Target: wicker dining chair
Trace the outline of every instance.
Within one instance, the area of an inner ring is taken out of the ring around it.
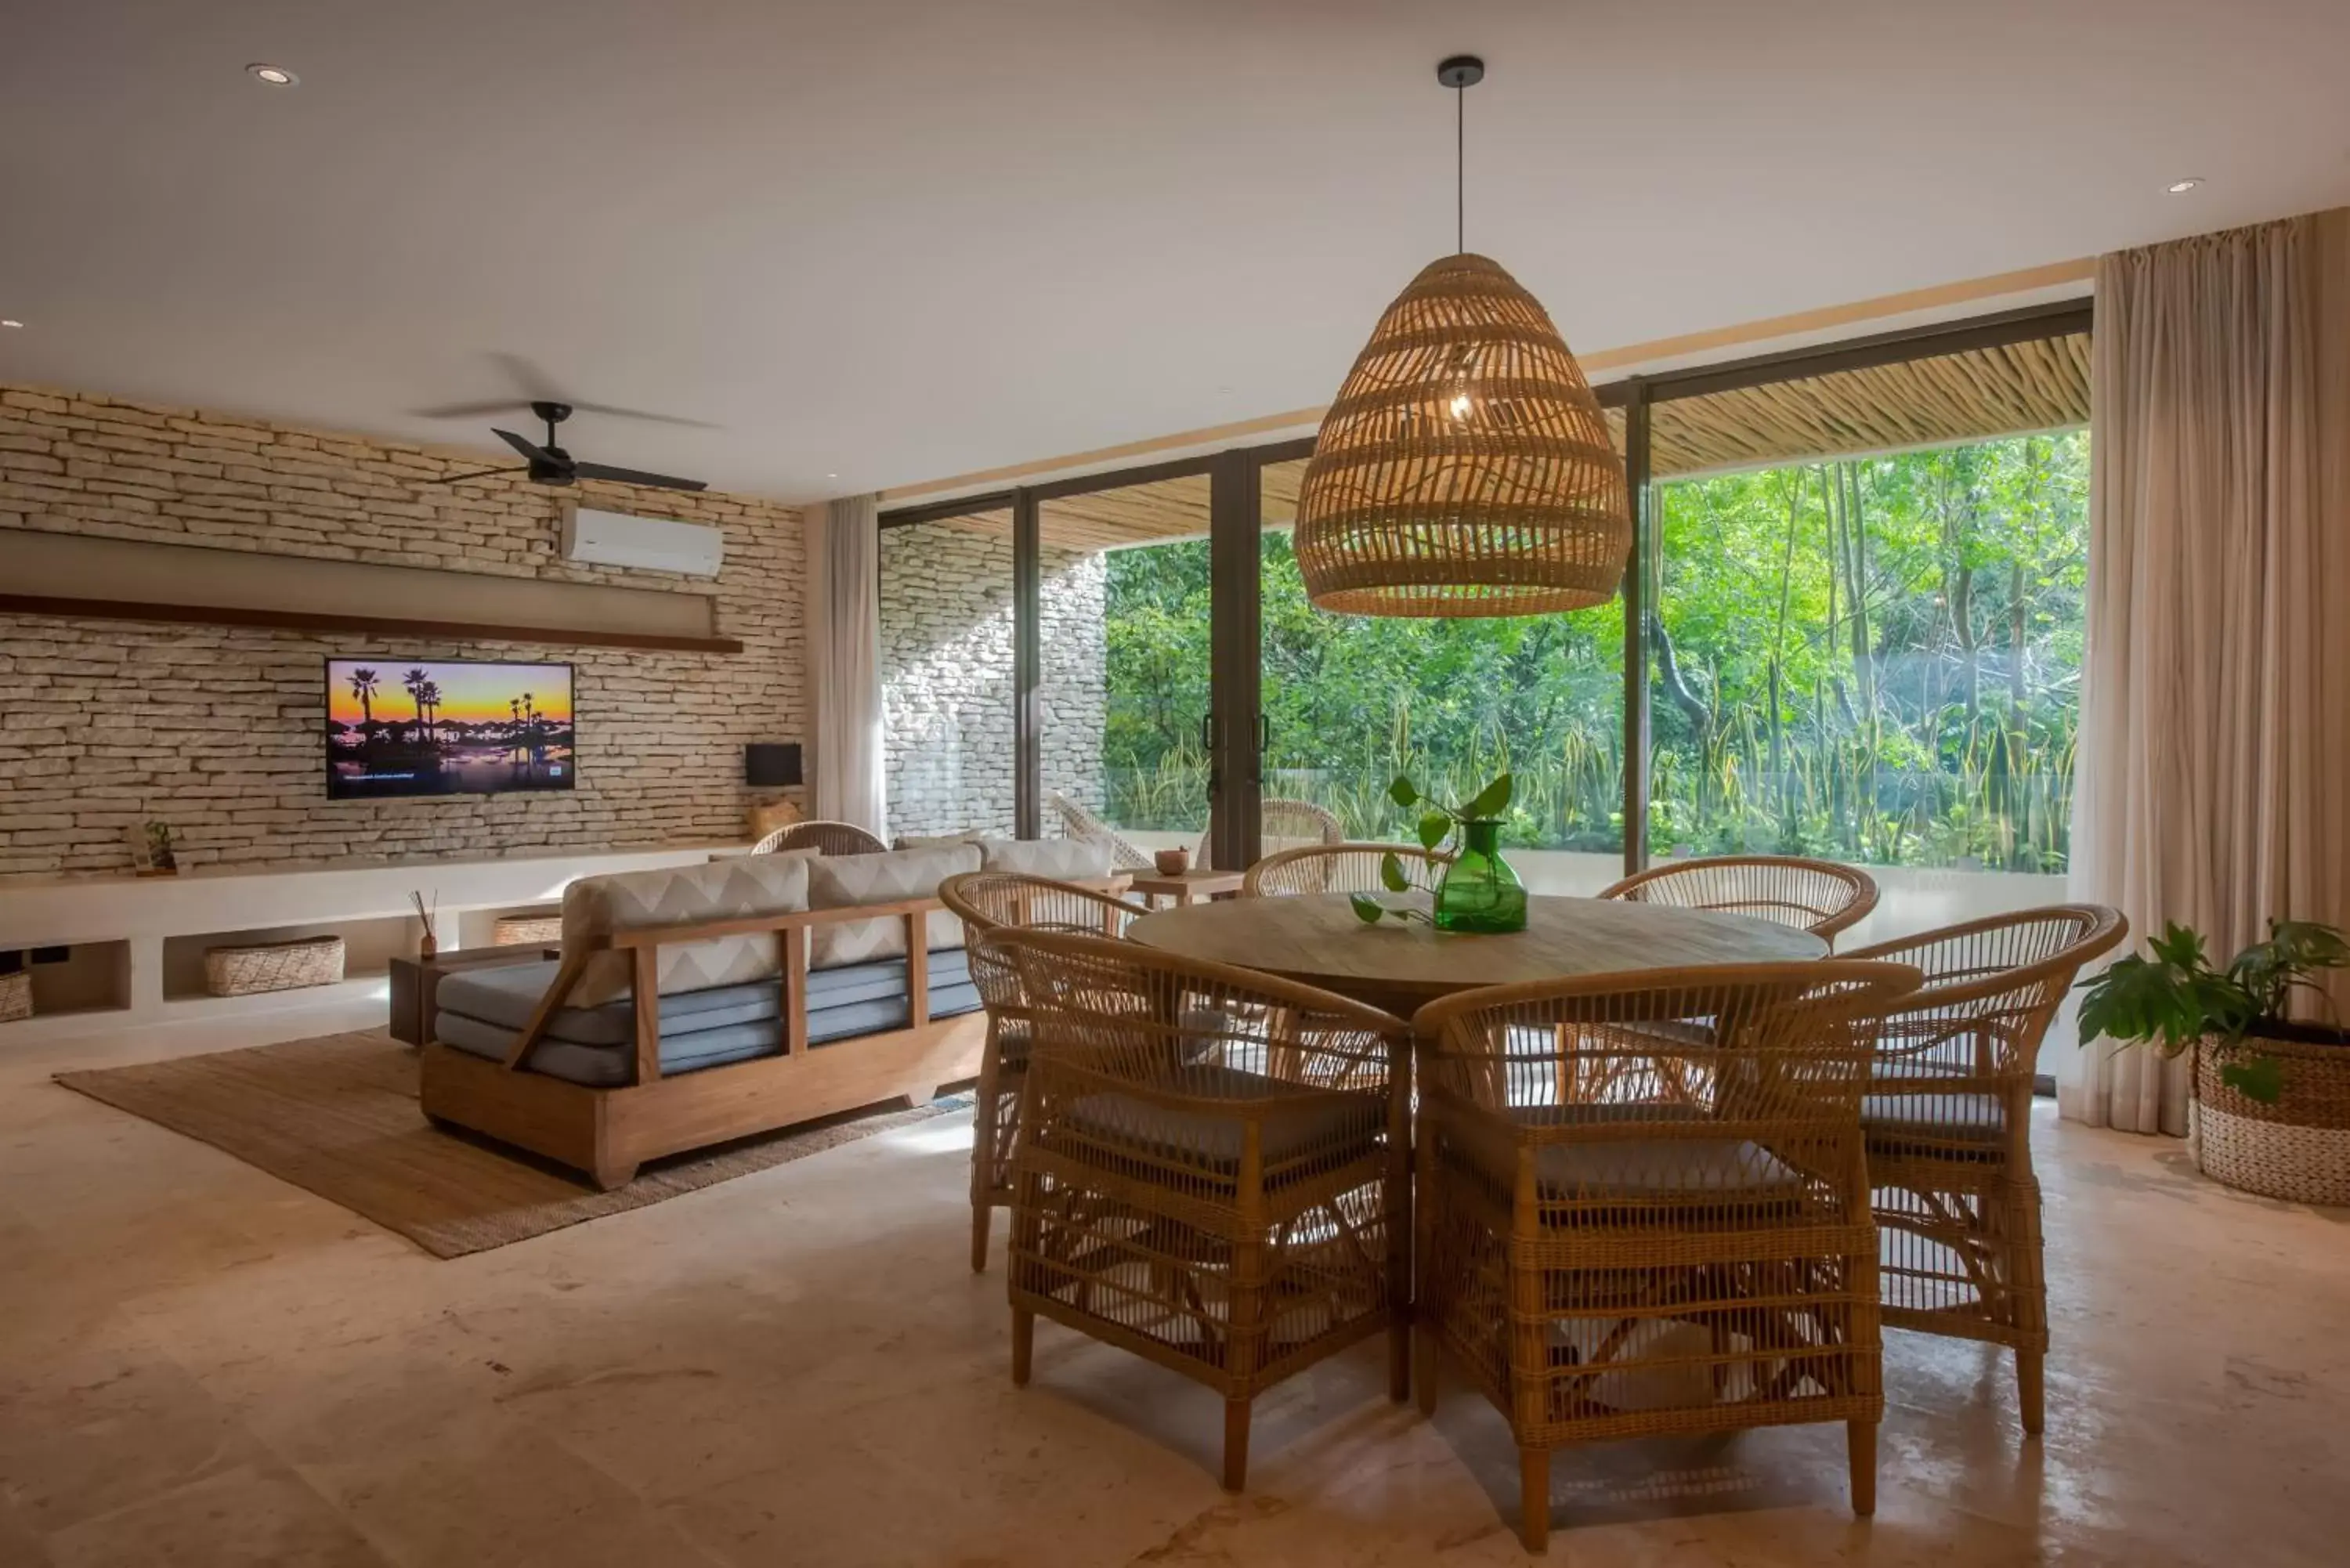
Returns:
[[[2038,1052],[2047,1027],[2081,967],[2119,944],[2127,926],[2117,910],[2068,904],[2000,915],[1872,946],[1850,956],[1914,964],[1927,975],[1926,987],[1905,1000],[1880,1033],[1861,1116],[1883,1249],[1881,1314],[1888,1326],[1987,1341],[2013,1350],[2022,1426],[2028,1435],[2042,1432],[2044,1417],[2044,1360],[2049,1343],[2040,1193],[2030,1150],[2030,1113]]]
[[[1122,937],[1129,922],[1149,911],[1145,908],[1088,888],[1022,874],[983,870],[951,876],[937,888],[940,899],[966,927],[968,970],[988,1012],[989,1028],[976,1091],[971,1191],[972,1208],[971,1265],[974,1273],[985,1271],[993,1209],[1011,1206],[1012,1158],[1018,1137],[1019,1110],[1030,1036],[1029,1012],[1014,966],[975,946],[979,935],[1005,927]]]
[[[888,846],[868,830],[846,822],[815,819],[791,823],[764,836],[754,845],[750,852],[755,855],[812,848],[822,856],[834,857],[882,853]]]
[[[1260,848],[1267,853],[1299,846],[1342,845],[1345,841],[1344,826],[1333,812],[1314,803],[1284,797],[1265,797],[1260,806]],[[1195,848],[1195,863],[1204,869],[1211,867],[1211,834],[1203,834]]]
[[[1602,891],[1598,897],[1746,915],[1806,929],[1828,941],[1866,917],[1877,903],[1878,888],[1873,878],[1856,867],[1817,859],[1762,856],[1712,857],[1658,866],[1618,881]]]
[[[1384,855],[1394,853],[1416,889],[1431,890],[1452,857],[1414,844],[1342,844],[1308,846],[1277,852],[1257,861],[1244,875],[1241,895],[1245,898],[1290,896],[1323,892],[1388,892],[1380,872]]]
[[[1238,1491],[1245,1482],[1252,1401],[1267,1387],[1383,1329],[1388,1334],[1390,1397],[1409,1397],[1409,1031],[1400,1020],[1336,995],[1237,968],[1190,961],[1133,942],[1004,928],[981,937],[980,948],[1016,967],[1035,1029],[1016,1149],[1009,1280],[1015,1385],[1030,1380],[1035,1317],[1043,1316],[1205,1383],[1225,1399],[1222,1484]]]
[[[1798,1422],[1846,1422],[1854,1511],[1873,1511],[1876,1429],[1883,1409],[1876,1241],[1860,1130],[1860,1106],[1877,1017],[1920,980],[1908,966],[1824,961],[1607,974],[1468,991],[1422,1007],[1412,1023],[1420,1044],[1415,1255],[1418,1262],[1414,1377],[1423,1410],[1433,1412],[1440,1354],[1503,1412],[1521,1454],[1522,1542],[1537,1553],[1548,1539],[1550,1452],[1564,1444]]]

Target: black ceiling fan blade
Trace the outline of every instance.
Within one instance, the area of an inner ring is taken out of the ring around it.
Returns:
[[[532,463],[567,467],[568,463],[518,434],[501,429],[494,429],[494,432]]]
[[[414,417],[440,420],[450,419],[473,419],[525,410],[528,408],[528,400],[515,397],[509,397],[497,400],[444,404],[408,410]]]
[[[492,400],[445,404],[407,410],[414,417],[439,420],[473,419],[527,410],[531,401],[516,397]],[[717,422],[613,405],[576,401],[569,403],[576,412],[599,414],[648,422],[695,429],[724,429]]]
[[[580,462],[573,465],[572,471],[577,478],[693,492],[704,491],[707,487],[706,482],[595,463]]]
[[[452,484],[490,476],[526,472],[527,467],[508,467],[487,469],[436,478],[426,483],[442,484]]]
[[[714,430],[726,428],[717,422],[651,410],[584,401],[573,401],[572,406],[577,412],[595,413],[647,422],[694,429]]]

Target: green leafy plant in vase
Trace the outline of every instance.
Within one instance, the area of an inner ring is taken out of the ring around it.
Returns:
[[[1356,893],[1351,900],[1357,916],[1369,925],[1386,919],[1426,920],[1440,931],[1495,934],[1523,930],[1526,923],[1526,893],[1521,881],[1499,851],[1499,835],[1512,795],[1512,776],[1504,772],[1462,805],[1451,805],[1424,795],[1408,776],[1399,776],[1389,785],[1388,797],[1404,809],[1420,808],[1416,835],[1423,848],[1433,851],[1455,840],[1454,857],[1445,867],[1434,894],[1432,911],[1390,906],[1370,894]],[[1412,880],[1398,856],[1390,852],[1381,857],[1381,882],[1391,893],[1413,891]]]
[[[2199,1044],[2217,1066],[2220,1083],[2262,1106],[2276,1106],[2286,1088],[2286,1071],[2278,1053],[2262,1049],[2263,1041],[2350,1047],[2350,1036],[2339,1028],[2293,1022],[2285,1015],[2297,991],[2319,992],[2315,976],[2350,963],[2350,945],[2339,929],[2310,921],[2272,920],[2267,940],[2246,947],[2222,971],[2210,965],[2201,934],[2173,922],[2148,942],[2149,956],[2124,958],[2085,983],[2079,1026],[2084,1047],[2099,1038],[2151,1046],[2169,1057]]]

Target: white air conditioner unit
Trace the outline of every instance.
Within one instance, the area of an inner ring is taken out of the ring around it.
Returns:
[[[643,518],[582,507],[567,508],[562,526],[562,556],[567,562],[660,570],[694,576],[714,576],[724,560],[723,529],[668,520]]]

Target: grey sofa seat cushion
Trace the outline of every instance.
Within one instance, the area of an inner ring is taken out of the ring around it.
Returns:
[[[437,1010],[512,1030],[522,1030],[560,967],[557,961],[547,961],[445,975],[435,991]],[[659,1010],[663,1034],[715,1026],[721,1020],[704,1015],[728,1015],[726,1022],[744,1022],[749,1016],[774,1017],[781,1011],[778,982],[765,980],[660,996]],[[549,1022],[550,1035],[587,1044],[624,1045],[633,1038],[633,1002],[625,998],[597,1007],[560,1007]]]
[[[784,1043],[781,985],[771,980],[660,997],[660,1054],[663,1075],[678,1074],[779,1053]],[[546,961],[447,977],[439,987],[434,1037],[469,1054],[502,1060],[509,1054],[559,965]],[[906,961],[901,957],[809,974],[807,1005],[810,1044],[844,1043],[864,1034],[906,1027],[910,1018]],[[558,1009],[531,1058],[531,1069],[593,1087],[627,1084],[633,1075],[633,1006],[626,1000],[598,1007]],[[983,1004],[969,977],[962,950],[930,954],[930,1016],[939,1020],[975,1012]],[[495,985],[460,984],[495,978]]]
[[[560,966],[555,960],[454,974],[444,978],[435,992],[438,1011],[515,1032],[523,1029]],[[781,985],[766,980],[702,991],[662,995],[658,1002],[663,1037],[781,1016]],[[809,974],[806,998],[813,1028],[816,1014],[856,1003],[896,1002],[897,1026],[904,1024],[907,991],[906,961],[898,958]],[[593,1008],[562,1007],[551,1018],[547,1036],[583,1044],[625,1046],[633,1041],[633,1002],[627,999]],[[966,956],[961,949],[930,954],[929,971],[933,1017],[970,1010],[957,993],[970,990]]]
[[[664,1035],[659,1045],[662,1074],[667,1077],[782,1053],[784,1044],[782,1022],[775,1017]],[[532,1054],[530,1070],[594,1088],[628,1085],[633,1078],[633,1048],[628,1044],[598,1044],[546,1037]],[[810,1044],[854,1050],[856,1037],[906,1026],[908,1002],[902,992],[895,1000],[866,1001],[811,1014]],[[490,1060],[503,1061],[519,1039],[521,1032],[445,1012],[439,1013],[434,1031],[442,1044]],[[981,1003],[975,991],[967,986],[932,996],[934,1019],[978,1011]]]
[[[777,1019],[663,1036],[659,1054],[663,1075],[675,1075],[780,1053],[783,1047],[782,1026]],[[627,1084],[633,1078],[633,1050],[628,1045],[595,1044],[550,1038],[542,1040],[532,1054],[528,1070],[590,1087],[609,1087]],[[473,1055],[502,1061],[520,1038],[520,1032],[444,1012],[436,1020],[435,1035],[442,1044]]]
[[[1861,1114],[1863,1130],[1871,1146],[1920,1143],[2001,1145],[2006,1134],[2006,1110],[1999,1096],[1988,1093],[1930,1092],[1905,1094],[1870,1094],[1862,1100]]]
[[[1088,1142],[1119,1144],[1150,1150],[1167,1158],[1227,1175],[1237,1173],[1244,1150],[1245,1128],[1237,1102],[1229,1112],[1206,1107],[1173,1106],[1122,1093],[1107,1092],[1080,1096],[1066,1112],[1076,1131]],[[1385,1124],[1385,1106],[1373,1096],[1324,1091],[1314,1096],[1315,1103],[1286,1108],[1263,1118],[1261,1154],[1267,1169],[1313,1156],[1334,1163],[1360,1157],[1374,1147]],[[1230,1067],[1191,1066],[1182,1074],[1184,1090],[1229,1103],[1298,1094],[1298,1085]]]
[[[823,1009],[810,1008],[809,1039],[812,1045],[851,1041],[856,1036],[907,1027],[910,1020],[910,1002],[902,988],[892,996],[865,1000]],[[967,985],[934,989],[930,995],[930,1015],[933,1021],[976,1012],[983,1005],[974,987]]]
[[[1755,1142],[1739,1138],[1608,1138],[1540,1146],[1534,1159],[1537,1183],[1555,1194],[1639,1199],[1679,1199],[1708,1194],[1734,1194],[1749,1198],[1800,1188],[1804,1177]],[[1517,1107],[1513,1117],[1523,1124],[1556,1126],[1597,1123],[1693,1123],[1708,1119],[1700,1107],[1673,1104],[1638,1103],[1619,1105]]]

